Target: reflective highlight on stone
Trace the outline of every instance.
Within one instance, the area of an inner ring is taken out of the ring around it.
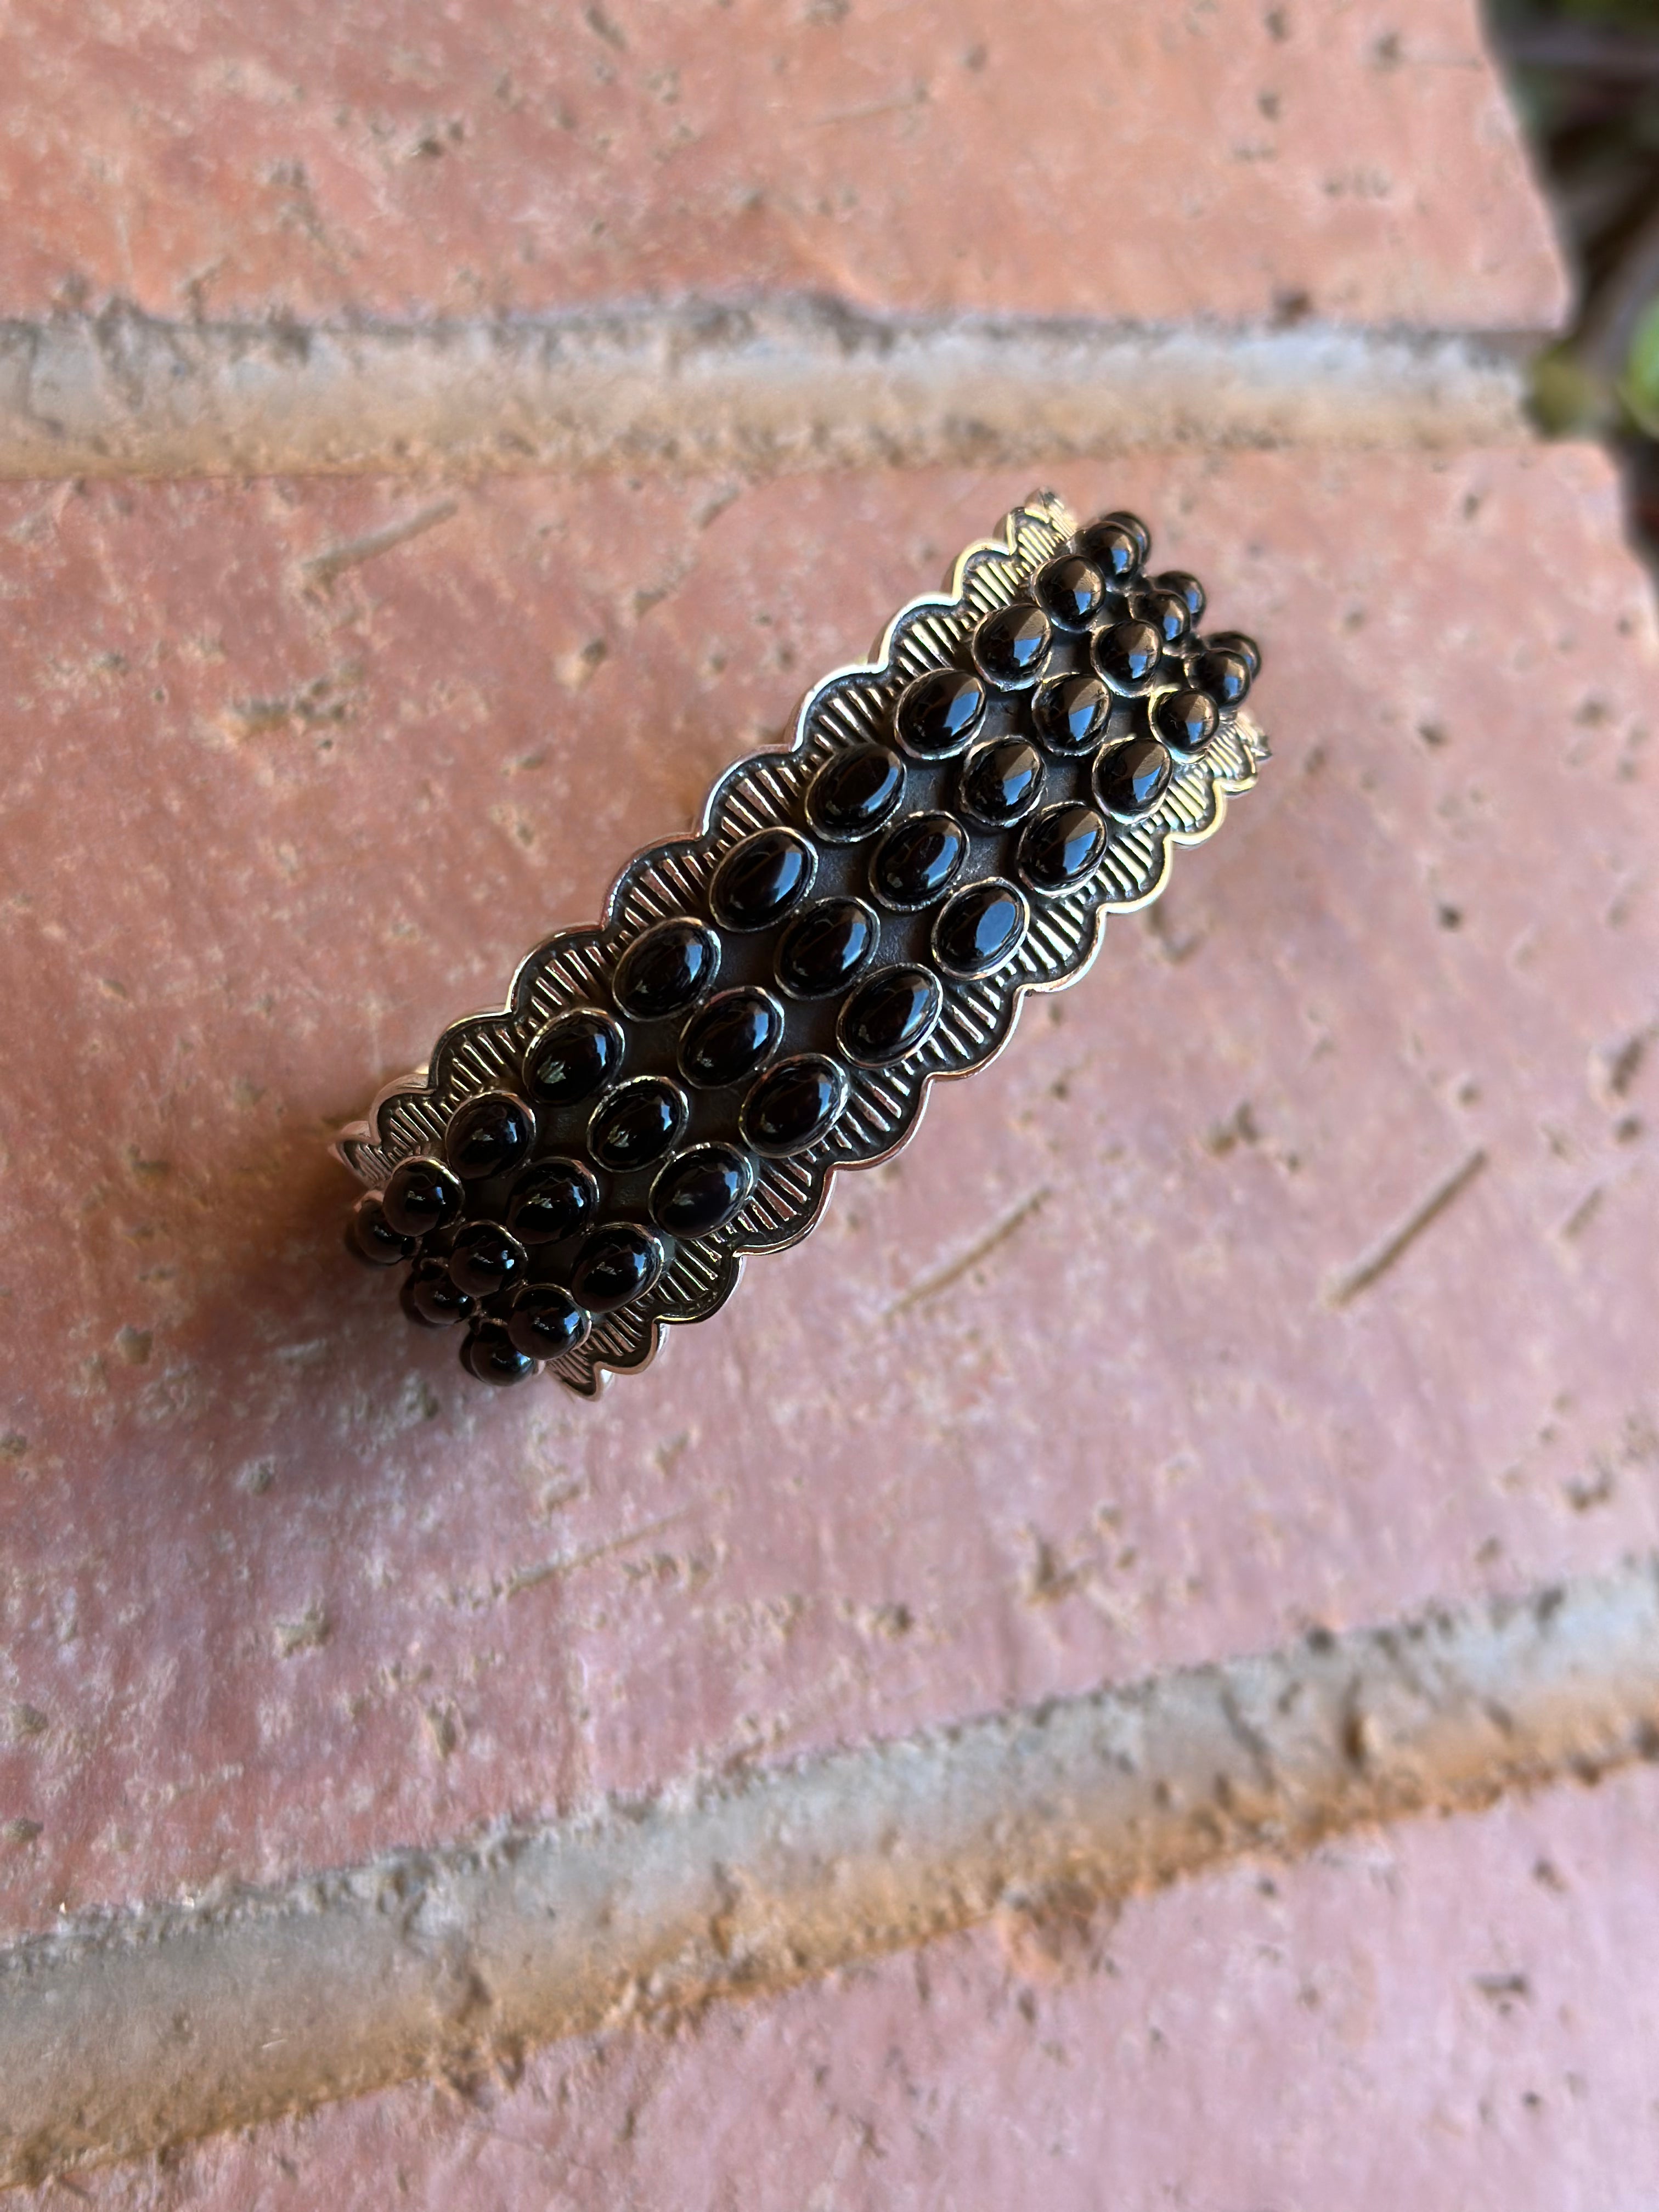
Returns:
[[[984,617],[973,635],[972,651],[975,661],[981,674],[1000,690],[1017,690],[1030,688],[1041,675],[1052,642],[1049,621],[1041,609],[1030,602],[1016,601]]]
[[[393,1267],[411,1257],[418,1248],[416,1237],[396,1231],[386,1217],[380,1194],[371,1190],[358,1200],[349,1219],[346,1234],[347,1249],[365,1264],[375,1267]]]
[[[622,1173],[647,1166],[661,1158],[677,1140],[686,1119],[686,1102],[677,1086],[661,1077],[638,1077],[619,1086],[599,1104],[589,1124],[588,1143],[594,1159],[614,1172]]]
[[[572,1271],[570,1288],[579,1303],[592,1314],[610,1312],[650,1291],[664,1270],[665,1256],[659,1242],[648,1230],[632,1223],[614,1223],[593,1231],[579,1249]]]
[[[1134,736],[1104,748],[1095,763],[1091,779],[1096,797],[1109,811],[1121,817],[1134,818],[1153,811],[1167,787],[1174,768],[1170,755],[1163,744],[1151,737]]]
[[[970,752],[963,763],[957,791],[963,811],[982,825],[998,829],[1012,826],[1037,805],[1044,778],[1043,762],[1036,747],[1022,738],[1011,737],[987,741]]]
[[[422,1255],[410,1269],[401,1287],[400,1302],[407,1316],[421,1326],[429,1328],[452,1326],[471,1318],[477,1310],[477,1301],[454,1284],[444,1257]]]
[[[517,1293],[506,1324],[509,1340],[520,1353],[536,1361],[551,1360],[582,1344],[591,1331],[591,1317],[567,1288],[555,1284],[529,1284]]]
[[[982,717],[987,696],[983,684],[972,673],[952,667],[930,671],[913,681],[901,694],[895,710],[895,732],[902,748],[919,759],[933,760],[949,757],[963,749]]]
[[[1132,690],[1148,681],[1158,668],[1163,647],[1162,634],[1152,622],[1132,617],[1096,634],[1091,645],[1096,666],[1109,684],[1120,690]]]
[[[827,1134],[845,1106],[848,1092],[845,1077],[834,1061],[819,1054],[800,1054],[784,1060],[761,1076],[746,1097],[740,1117],[740,1133],[750,1148],[769,1157],[785,1157],[805,1150]]]
[[[523,1065],[523,1080],[528,1095],[538,1105],[558,1109],[583,1103],[620,1072],[624,1049],[623,1032],[614,1018],[599,1008],[573,1007],[555,1017],[540,1030],[526,1049]]]
[[[1020,874],[1035,890],[1052,896],[1069,890],[1084,882],[1098,864],[1107,845],[1107,827],[1098,813],[1087,805],[1070,801],[1050,808],[1029,823],[1019,842],[1018,864]]]
[[[814,999],[828,995],[847,983],[869,957],[877,942],[878,925],[873,911],[856,899],[840,897],[823,900],[801,912],[786,928],[776,955],[776,975],[781,986],[798,999]]]
[[[513,1343],[506,1322],[499,1319],[485,1319],[477,1322],[460,1350],[463,1366],[477,1380],[499,1387],[508,1387],[528,1379],[536,1373],[536,1362]]]
[[[512,1093],[498,1090],[483,1092],[463,1103],[453,1115],[445,1133],[444,1152],[448,1166],[465,1182],[483,1181],[513,1170],[530,1157],[535,1143],[536,1122],[533,1109]]]
[[[969,886],[949,899],[935,922],[933,936],[933,957],[947,972],[967,980],[993,974],[1016,953],[1029,924],[1029,906],[1024,896],[1012,885],[999,879]]]
[[[1068,553],[1054,557],[1039,571],[1031,587],[1034,599],[1056,627],[1073,632],[1086,629],[1104,603],[1107,586],[1101,569],[1082,556]]]
[[[501,1224],[488,1219],[468,1223],[458,1233],[447,1260],[448,1273],[457,1288],[474,1297],[489,1297],[523,1279],[528,1270],[528,1256],[522,1244]]]
[[[1091,751],[1104,732],[1112,702],[1112,693],[1098,678],[1084,672],[1050,678],[1038,686],[1031,703],[1031,721],[1040,738],[1054,750],[1072,754]]]
[[[816,867],[816,855],[805,841],[789,830],[780,828],[759,831],[736,846],[720,864],[710,887],[710,904],[716,921],[738,932],[762,929],[777,921],[798,902],[810,887]]]
[[[521,1175],[514,1187],[507,1209],[507,1225],[525,1245],[532,1247],[559,1242],[591,1224],[598,1214],[600,1195],[598,1182],[587,1166],[570,1158],[552,1158],[536,1163]]]
[[[837,1021],[836,1039],[842,1054],[860,1066],[882,1066],[895,1063],[919,1048],[931,1034],[943,1008],[943,991],[937,978],[925,967],[902,966],[880,970],[854,988],[843,1002]]]
[[[1219,713],[1214,700],[1203,691],[1183,690],[1166,694],[1158,701],[1152,717],[1160,736],[1177,751],[1188,756],[1198,753],[1213,738],[1219,726]]]
[[[890,818],[902,800],[905,778],[903,764],[898,755],[885,745],[872,743],[852,746],[835,756],[818,771],[808,790],[805,804],[808,819],[822,836],[836,842],[851,842],[874,832]]]
[[[461,1218],[465,1206],[465,1188],[459,1178],[441,1161],[420,1155],[398,1163],[380,1193],[386,1217],[392,1228],[401,1234],[417,1237],[453,1225]]]
[[[711,1234],[727,1225],[741,1209],[753,1188],[753,1169],[748,1156],[729,1145],[713,1143],[691,1147],[666,1163],[652,1189],[650,1208],[653,1219],[672,1235],[686,1237]]]
[[[682,1035],[678,1053],[679,1069],[685,1080],[696,1089],[718,1089],[745,1080],[765,1061],[780,1041],[784,1025],[781,1010],[766,992],[752,987],[742,987],[717,994],[691,1017]]]
[[[902,910],[921,908],[940,897],[961,868],[968,849],[968,836],[961,824],[947,813],[929,811],[902,820],[887,833],[871,862],[871,880],[873,890],[884,903]]]
[[[671,917],[648,929],[626,950],[618,962],[611,989],[620,1011],[640,1019],[664,1018],[685,1011],[714,981],[719,961],[719,942],[711,928],[692,917]]]

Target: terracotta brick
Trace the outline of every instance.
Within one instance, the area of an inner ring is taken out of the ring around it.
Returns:
[[[197,0],[86,10],[25,0],[9,14],[0,162],[7,208],[0,289],[9,314],[120,298],[167,317],[520,313],[649,294],[819,292],[876,307],[1165,318],[1301,315],[1457,327],[1548,326],[1564,310],[1561,265],[1480,42],[1474,0],[1216,0],[1174,9],[1111,0],[1050,0],[1015,17],[990,0],[672,5],[645,0],[552,10],[383,0],[252,8]]]
[[[1201,457],[1076,472],[1079,504],[1130,500],[1270,653],[1260,696],[1279,757],[1149,919],[1115,926],[1089,982],[1035,1010],[996,1070],[945,1092],[899,1163],[848,1182],[810,1244],[754,1268],[733,1304],[594,1407],[554,1387],[488,1395],[338,1251],[348,1185],[322,1140],[453,1012],[489,999],[541,927],[591,915],[617,859],[684,819],[710,780],[1029,485],[966,473],[733,484],[497,483],[329,584],[306,561],[415,512],[416,494],[370,485],[7,490],[4,872],[6,1467],[0,1498],[0,1915],[17,1930],[70,1909],[337,1863],[713,1766],[913,1726],[1600,1563],[1656,1539],[1654,1367],[1652,617],[1600,457],[1564,450],[1461,457]],[[1371,1286],[1334,1306],[1328,1291],[1457,1166],[1486,1165]]]

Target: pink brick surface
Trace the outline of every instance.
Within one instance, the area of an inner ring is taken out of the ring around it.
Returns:
[[[8,1349],[0,1555],[0,1926],[21,1930],[82,1906],[285,1874],[733,1762],[866,1737],[1592,1565],[1656,1539],[1652,1134],[1655,913],[1651,618],[1599,458],[1539,455],[1199,458],[1075,473],[1079,504],[1130,500],[1271,655],[1259,696],[1279,757],[1150,919],[1114,925],[1093,977],[1029,1016],[997,1069],[943,1094],[900,1163],[847,1183],[809,1245],[753,1269],[734,1304],[595,1407],[547,1387],[489,1396],[337,1249],[348,1181],[320,1150],[329,1126],[426,1048],[440,1021],[490,996],[540,927],[591,915],[619,857],[684,820],[710,779],[1028,485],[971,473],[735,485],[495,484],[414,540],[321,584],[302,560],[411,511],[418,495],[384,487],[114,488],[5,492],[4,1108],[0,1216]],[[1322,1291],[1477,1150],[1487,1165],[1391,1269],[1340,1310]]]
[[[1474,327],[1547,325],[1563,311],[1562,270],[1479,36],[1474,0],[1221,0],[1177,9],[1120,0],[1057,0],[1012,13],[986,0],[809,5],[622,1],[556,10],[390,0],[258,8],[187,0],[161,9],[22,0],[8,11],[0,85],[1,300],[10,314],[122,298],[167,317],[515,312],[685,290],[822,292],[868,306],[1164,318],[1293,314]]]

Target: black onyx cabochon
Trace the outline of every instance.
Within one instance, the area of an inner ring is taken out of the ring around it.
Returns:
[[[666,1231],[679,1237],[711,1234],[726,1226],[741,1209],[753,1188],[753,1167],[747,1155],[731,1145],[715,1142],[694,1146],[670,1159],[658,1176],[651,1194],[652,1218]]]
[[[1054,750],[1073,754],[1091,751],[1104,731],[1114,696],[1097,676],[1076,672],[1045,679],[1037,688],[1031,701],[1031,720],[1039,738]]]
[[[1068,802],[1050,807],[1027,824],[1018,847],[1018,871],[1025,881],[1040,892],[1057,896],[1084,882],[1097,866],[1107,844],[1107,830],[1099,814],[1085,804]]]
[[[594,1159],[618,1174],[648,1166],[661,1158],[677,1140],[686,1118],[686,1102],[677,1086],[661,1077],[647,1076],[635,1079],[619,1086],[599,1103],[589,1123],[588,1145]]]
[[[529,1105],[512,1093],[495,1090],[483,1091],[464,1102],[454,1112],[445,1133],[444,1149],[447,1164],[465,1182],[483,1181],[513,1170],[530,1157],[535,1143],[536,1118]]]
[[[1097,518],[1077,533],[1077,543],[1084,552],[1100,567],[1109,581],[1122,582],[1144,563],[1150,552],[1150,537],[1144,525],[1130,514],[1117,512]]]
[[[1107,590],[1106,580],[1098,566],[1079,554],[1065,554],[1048,562],[1039,572],[1032,586],[1033,598],[1056,626],[1072,632],[1087,629],[1104,602]]]
[[[1183,597],[1176,592],[1153,589],[1139,596],[1136,603],[1140,617],[1158,630],[1164,646],[1173,646],[1187,635],[1191,625],[1190,613]]]
[[[1172,569],[1162,572],[1152,580],[1158,589],[1176,593],[1184,602],[1191,623],[1195,623],[1202,617],[1206,603],[1206,595],[1199,580],[1187,572]]]
[[[1212,644],[1199,654],[1193,672],[1200,686],[1211,694],[1223,708],[1235,707],[1243,702],[1250,687],[1253,675],[1247,658],[1238,652],[1218,649]]]
[[[918,1049],[933,1030],[943,1007],[943,992],[938,978],[926,968],[906,965],[881,969],[854,987],[843,1003],[837,1020],[836,1040],[844,1055],[859,1065],[872,1066],[889,1066]]]
[[[574,1006],[555,1017],[536,1035],[525,1052],[522,1077],[527,1095],[537,1105],[561,1108],[583,1103],[620,1072],[624,1051],[623,1032],[614,1017],[595,1007]]]
[[[1206,693],[1194,690],[1179,690],[1164,694],[1157,702],[1152,717],[1160,736],[1176,750],[1190,755],[1200,751],[1215,737],[1221,722],[1216,702]]]
[[[1261,659],[1260,648],[1255,641],[1245,634],[1231,631],[1212,633],[1206,641],[1210,650],[1234,654],[1243,660],[1252,680],[1261,673]]]
[[[1051,628],[1048,618],[1039,607],[1029,602],[1017,601],[988,614],[978,625],[971,640],[975,664],[988,681],[1004,691],[1029,689],[1042,674],[1051,645]]]
[[[459,1176],[441,1162],[426,1156],[416,1156],[398,1163],[380,1193],[386,1219],[393,1230],[404,1235],[421,1236],[448,1227],[460,1219],[465,1207],[465,1189]]]
[[[877,942],[878,927],[873,911],[857,899],[839,897],[823,900],[803,910],[786,927],[778,947],[775,972],[780,984],[794,997],[810,1000],[829,995],[851,979],[870,957]]]
[[[955,894],[940,911],[933,930],[933,956],[946,971],[968,979],[993,973],[1015,954],[1029,925],[1029,908],[1024,895],[1006,881],[996,879],[967,887]]]
[[[794,1055],[776,1064],[759,1078],[744,1100],[740,1118],[740,1133],[750,1148],[769,1157],[784,1157],[805,1150],[826,1134],[842,1110],[848,1094],[847,1079],[834,1061],[823,1054]]]
[[[805,840],[788,829],[778,828],[757,832],[742,841],[721,860],[710,887],[710,905],[717,922],[738,931],[758,930],[775,923],[801,899],[811,884],[817,857]]]
[[[537,1362],[512,1342],[506,1321],[489,1317],[477,1322],[462,1347],[461,1358],[465,1367],[476,1379],[498,1386],[509,1386],[526,1380],[537,1372]]]
[[[402,1286],[400,1299],[406,1314],[419,1325],[430,1328],[453,1326],[471,1318],[477,1310],[477,1300],[455,1285],[444,1257],[424,1255],[416,1259]]]
[[[783,1032],[781,1007],[765,992],[754,987],[741,987],[716,994],[690,1017],[682,1034],[678,1052],[680,1073],[695,1089],[719,1089],[747,1079],[774,1051]]]
[[[887,832],[872,860],[870,878],[873,890],[884,903],[902,910],[925,906],[942,896],[960,869],[968,850],[967,833],[952,816],[940,811],[927,811],[904,818]]]
[[[839,842],[848,842],[872,833],[890,818],[902,799],[905,779],[903,763],[893,749],[873,742],[850,746],[835,755],[817,774],[805,796],[806,817],[823,837]]]
[[[552,1283],[531,1283],[517,1291],[506,1322],[509,1340],[519,1352],[539,1362],[556,1358],[583,1343],[591,1330],[590,1316],[568,1288]]]
[[[1150,812],[1161,799],[1170,782],[1173,764],[1169,750],[1156,738],[1133,736],[1103,749],[1093,767],[1092,785],[1099,803],[1117,816],[1133,818]]]
[[[501,1224],[488,1218],[468,1223],[458,1234],[447,1261],[451,1278],[459,1289],[477,1297],[489,1297],[523,1279],[528,1270],[528,1256],[523,1245]]]
[[[345,1233],[348,1249],[369,1266],[392,1267],[410,1258],[417,1249],[417,1238],[395,1231],[386,1218],[380,1194],[371,1190],[356,1201]]]
[[[969,817],[990,828],[1006,828],[1018,821],[1038,804],[1044,778],[1043,760],[1035,746],[1022,738],[1012,736],[986,741],[969,752],[963,763],[958,788],[959,804]]]
[[[520,1174],[509,1196],[506,1213],[507,1226],[527,1247],[560,1242],[593,1223],[600,1204],[599,1186],[591,1170],[577,1160],[558,1158],[538,1161]]]
[[[594,1230],[579,1249],[571,1271],[570,1291],[589,1312],[608,1313],[648,1292],[661,1274],[665,1256],[657,1238],[646,1228],[630,1222],[617,1222]]]
[[[672,917],[647,929],[626,949],[617,966],[611,990],[620,1011],[638,1019],[660,1019],[685,1011],[713,981],[719,964],[719,942],[710,927],[692,916]]]
[[[984,684],[974,674],[955,668],[941,668],[919,677],[902,691],[894,711],[894,730],[901,745],[914,757],[925,761],[947,757],[963,749],[982,718],[987,698]]]
[[[1153,623],[1138,617],[1128,617],[1096,633],[1091,642],[1095,665],[1108,684],[1121,690],[1133,690],[1148,682],[1158,669],[1163,649],[1162,634]]]

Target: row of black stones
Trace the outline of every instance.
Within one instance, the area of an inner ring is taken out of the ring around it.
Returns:
[[[441,1158],[410,1158],[358,1204],[348,1239],[361,1258],[382,1267],[412,1261],[401,1293],[405,1312],[423,1327],[467,1324],[462,1361],[480,1380],[512,1383],[582,1344],[599,1316],[649,1293],[670,1260],[667,1239],[711,1235],[729,1224],[754,1191],[757,1158],[787,1157],[820,1141],[844,1109],[851,1087],[844,1066],[888,1066],[921,1048],[943,1012],[945,976],[983,977],[1012,960],[1030,924],[1030,898],[1060,896],[1086,882],[1108,848],[1111,820],[1133,821],[1158,805],[1179,761],[1200,755],[1248,690],[1261,665],[1255,644],[1237,634],[1196,637],[1205,596],[1195,580],[1178,571],[1146,577],[1147,533],[1135,518],[1115,514],[1092,523],[1033,578],[1029,596],[983,617],[969,640],[969,666],[935,669],[906,686],[894,708],[891,743],[867,741],[836,750],[807,789],[803,833],[785,826],[750,835],[725,856],[709,886],[710,921],[686,915],[654,925],[623,951],[610,985],[617,1013],[634,1024],[677,1024],[674,1071],[619,1079],[629,1042],[622,1021],[599,1006],[566,1009],[530,1043],[516,1092],[489,1091],[465,1102],[448,1123]],[[877,905],[897,915],[931,914],[927,964],[909,959],[866,973],[882,935],[877,907],[846,892],[811,901],[823,848],[874,840],[864,878]],[[837,997],[836,1051],[776,1057],[791,1004]],[[740,939],[776,930],[767,979],[714,993],[725,933]],[[690,1109],[683,1085],[696,1094],[742,1090],[734,1135],[680,1148]],[[605,1218],[599,1171],[649,1176],[648,1221]],[[975,831],[1012,839],[1010,869],[957,888]],[[951,805],[902,812],[911,770],[952,776]],[[580,1146],[537,1159],[538,1127],[585,1110]],[[1086,792],[1042,807],[1052,771],[1085,778]],[[1029,727],[985,732],[989,710],[1023,701]],[[1056,648],[1085,663],[1051,671]]]

